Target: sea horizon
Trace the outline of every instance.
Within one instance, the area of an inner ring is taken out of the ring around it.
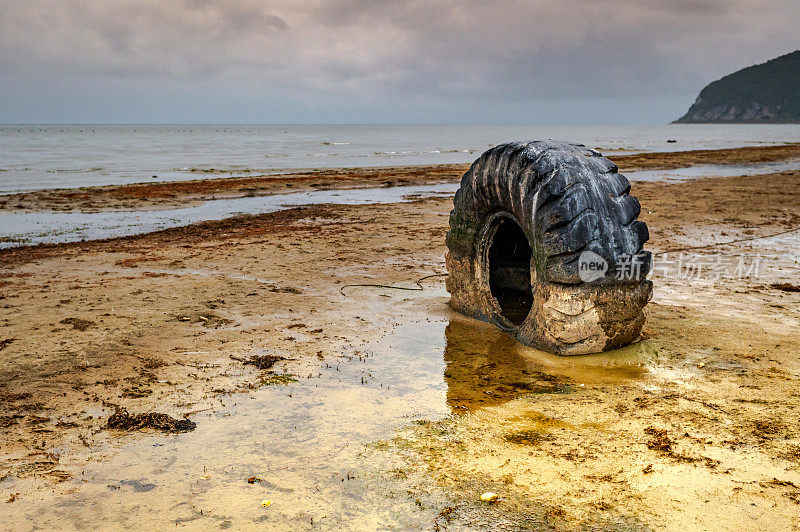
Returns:
[[[671,124],[649,125],[489,125],[399,124],[165,124],[28,124],[0,125],[0,195],[45,189],[188,180],[211,173],[231,176],[325,168],[372,167],[470,163],[485,150],[500,143],[517,140],[552,139],[580,143],[609,155],[642,152],[729,148],[800,141],[800,124],[720,125]]]

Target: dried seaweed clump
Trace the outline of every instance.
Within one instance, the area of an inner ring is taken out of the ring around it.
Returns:
[[[644,432],[652,436],[651,440],[647,444],[649,449],[666,453],[671,453],[674,442],[669,438],[666,430],[661,429],[657,429],[653,427],[647,427]]]
[[[774,283],[770,286],[775,289],[787,292],[800,292],[800,286],[789,283]]]
[[[124,408],[120,408],[109,418],[107,428],[126,430],[136,430],[149,428],[159,430],[166,432],[185,432],[194,430],[197,424],[187,419],[176,419],[166,414],[160,413],[149,413],[131,414]]]
[[[276,355],[271,355],[267,354],[269,355],[253,356],[243,362],[246,365],[253,365],[257,368],[262,370],[271,369],[276,362],[280,360],[284,360],[284,357]]]
[[[72,325],[73,329],[81,331],[85,331],[91,327],[97,325],[96,323],[90,320],[86,320],[78,318],[73,317],[69,317],[60,321],[61,324],[68,325]]]

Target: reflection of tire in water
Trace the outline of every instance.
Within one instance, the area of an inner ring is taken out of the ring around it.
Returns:
[[[496,330],[487,331],[481,327],[477,328],[468,319],[451,319],[445,330],[446,343],[444,353],[445,370],[444,375],[447,388],[447,405],[458,410],[472,410],[476,407],[501,404],[525,394],[536,393],[568,393],[574,389],[570,378],[542,372],[540,367],[531,359],[521,355],[517,348],[523,349],[506,334],[493,334]]]
[[[651,295],[652,284],[645,279],[650,267],[650,253],[641,249],[648,238],[647,225],[637,220],[640,209],[637,199],[629,194],[630,184],[611,161],[582,146],[564,143],[538,141],[507,143],[486,151],[463,177],[450,216],[450,230],[447,236],[447,285],[453,307],[464,314],[497,325],[524,344],[561,354],[586,354],[623,346],[638,338],[645,321],[643,310]]]

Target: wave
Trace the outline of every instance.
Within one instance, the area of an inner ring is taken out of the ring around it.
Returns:
[[[470,149],[453,149],[449,150],[436,149],[432,150],[419,150],[397,151],[379,151],[373,152],[374,155],[391,156],[415,156],[420,155],[443,154],[457,153],[474,154],[478,150]]]
[[[97,172],[102,171],[106,168],[100,167],[91,167],[89,168],[83,168],[61,169],[52,169],[44,170],[48,173],[78,173]]]

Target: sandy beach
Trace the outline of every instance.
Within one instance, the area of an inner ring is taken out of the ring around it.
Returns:
[[[136,484],[90,480],[87,470],[126,454],[141,437],[179,447],[189,435],[107,428],[110,416],[121,407],[132,413],[162,413],[210,427],[231,404],[267,388],[289,402],[297,382],[312,382],[317,375],[376,357],[398,327],[439,323],[445,329],[437,378],[445,384],[447,416],[416,417],[409,399],[408,421],[387,437],[361,443],[393,464],[378,479],[362,475],[358,460],[337,487],[356,477],[354,491],[376,508],[368,523],[427,527],[506,523],[510,527],[633,529],[719,529],[747,526],[769,529],[797,529],[800,518],[800,398],[796,387],[800,374],[800,230],[800,170],[763,175],[634,184],[651,237],[647,249],[711,261],[722,257],[761,261],[757,272],[729,278],[691,277],[656,271],[644,339],[622,350],[567,360],[520,346],[490,326],[464,318],[448,309],[444,281],[445,236],[452,199],[439,197],[389,205],[319,205],[210,222],[127,238],[0,250],[0,455],[0,515],[32,527],[124,526],[157,527],[176,526],[254,528],[263,522],[261,480],[248,484],[248,477],[268,474],[237,466],[237,448],[216,448],[197,469],[163,487],[143,465]],[[281,193],[285,191],[453,182],[467,169],[461,164],[440,166],[331,170],[240,178],[204,177],[196,181],[44,191],[0,197],[0,209],[84,211],[167,208],[218,198]],[[622,170],[765,162],[800,157],[800,144],[611,157]],[[268,490],[276,502],[270,523],[295,527],[335,527],[346,519],[350,495],[330,490],[327,506],[317,507],[313,485],[277,485]],[[389,390],[390,375],[360,376],[379,398]],[[487,506],[477,498],[484,491],[498,492],[501,501]],[[368,422],[371,411],[341,416],[348,423]],[[359,284],[394,285],[422,290],[395,290]],[[386,505],[398,507],[397,515],[377,514]],[[264,354],[277,357],[255,364]]]

